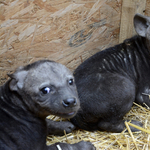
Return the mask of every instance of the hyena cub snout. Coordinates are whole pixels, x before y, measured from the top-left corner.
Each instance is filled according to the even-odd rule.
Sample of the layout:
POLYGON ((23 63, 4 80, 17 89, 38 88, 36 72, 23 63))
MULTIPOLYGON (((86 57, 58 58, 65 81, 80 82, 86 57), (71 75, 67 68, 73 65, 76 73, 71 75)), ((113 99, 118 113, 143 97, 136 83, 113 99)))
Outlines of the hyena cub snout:
POLYGON ((72 97, 72 98, 65 99, 62 101, 62 105, 65 107, 73 107, 77 105, 77 99, 72 97))

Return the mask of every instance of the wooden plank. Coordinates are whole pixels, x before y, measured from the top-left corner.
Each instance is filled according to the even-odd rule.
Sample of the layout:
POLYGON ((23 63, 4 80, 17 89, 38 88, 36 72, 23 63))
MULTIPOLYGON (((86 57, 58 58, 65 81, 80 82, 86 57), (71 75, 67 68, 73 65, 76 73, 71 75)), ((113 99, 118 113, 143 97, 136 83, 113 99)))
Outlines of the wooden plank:
POLYGON ((150 0, 147 0, 146 5, 145 15, 150 16, 150 0))
POLYGON ((145 12, 146 4, 146 0, 123 0, 122 5, 121 21, 120 32, 119 39, 119 43, 123 42, 124 40, 133 36, 134 34, 135 36, 135 32, 133 24, 133 18, 136 13, 144 14, 143 13, 145 12))

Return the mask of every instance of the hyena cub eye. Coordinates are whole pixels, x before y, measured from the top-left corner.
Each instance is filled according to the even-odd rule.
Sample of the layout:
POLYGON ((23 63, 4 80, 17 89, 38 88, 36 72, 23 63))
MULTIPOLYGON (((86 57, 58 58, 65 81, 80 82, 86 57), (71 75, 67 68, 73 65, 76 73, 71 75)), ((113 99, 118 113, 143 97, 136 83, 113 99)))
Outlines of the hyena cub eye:
POLYGON ((50 93, 51 94, 57 93, 56 92, 56 88, 52 85, 48 86, 46 86, 40 89, 42 95, 45 95, 50 93))
POLYGON ((42 94, 47 94, 51 92, 51 88, 49 87, 45 87, 41 89, 42 94))
POLYGON ((73 79, 69 79, 68 83, 70 84, 68 85, 73 85, 74 84, 74 80, 73 79))

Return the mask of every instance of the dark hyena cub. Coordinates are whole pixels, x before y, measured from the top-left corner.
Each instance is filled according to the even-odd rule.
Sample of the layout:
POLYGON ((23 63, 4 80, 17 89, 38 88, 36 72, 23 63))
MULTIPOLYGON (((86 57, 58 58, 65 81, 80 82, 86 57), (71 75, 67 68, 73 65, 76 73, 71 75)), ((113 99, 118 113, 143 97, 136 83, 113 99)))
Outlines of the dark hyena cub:
MULTIPOLYGON (((138 103, 142 105, 147 104, 150 108, 150 102, 149 97, 142 93, 150 94, 150 18, 139 14, 135 14, 134 21, 135 29, 138 35, 127 40, 120 44, 100 52, 91 57, 81 64, 74 72, 75 79, 78 93, 81 104, 81 108, 79 110, 77 114, 72 120, 75 125, 83 129, 88 130, 104 130, 114 132, 121 132, 125 127, 123 118, 126 113, 130 110, 134 102, 138 103)), ((142 125, 140 122, 132 120, 132 123, 138 125, 142 125)), ((132 131, 136 131, 136 129, 131 127, 132 131)))
MULTIPOLYGON (((62 117, 69 118, 73 117, 77 112, 79 108, 80 102, 79 102, 73 76, 71 72, 64 66, 58 63, 51 61, 46 60, 42 60, 18 69, 12 74, 10 76, 11 79, 7 81, 4 85, 0 87, 0 149, 3 150, 56 150, 60 149, 67 150, 95 150, 94 146, 89 142, 85 142, 83 141, 75 144, 57 143, 50 146, 46 146, 47 126, 45 119, 49 114, 57 115, 62 117)), ((65 130, 69 133, 74 127, 71 123, 67 122, 63 124, 47 120, 49 132, 56 134, 61 134, 65 130)))

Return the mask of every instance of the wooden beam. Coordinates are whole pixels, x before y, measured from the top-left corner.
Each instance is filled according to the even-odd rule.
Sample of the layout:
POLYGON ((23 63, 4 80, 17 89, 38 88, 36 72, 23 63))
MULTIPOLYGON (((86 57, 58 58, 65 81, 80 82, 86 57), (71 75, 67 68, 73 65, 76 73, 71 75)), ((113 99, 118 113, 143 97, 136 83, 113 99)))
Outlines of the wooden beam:
POLYGON ((146 4, 146 8, 145 15, 150 16, 150 0, 147 0, 146 4))
POLYGON ((119 39, 119 43, 123 42, 126 39, 132 37, 132 36, 136 34, 135 33, 133 22, 133 18, 136 13, 138 13, 143 14, 145 10, 146 6, 146 0, 123 0, 122 3, 122 8, 121 19, 120 32, 119 39))

